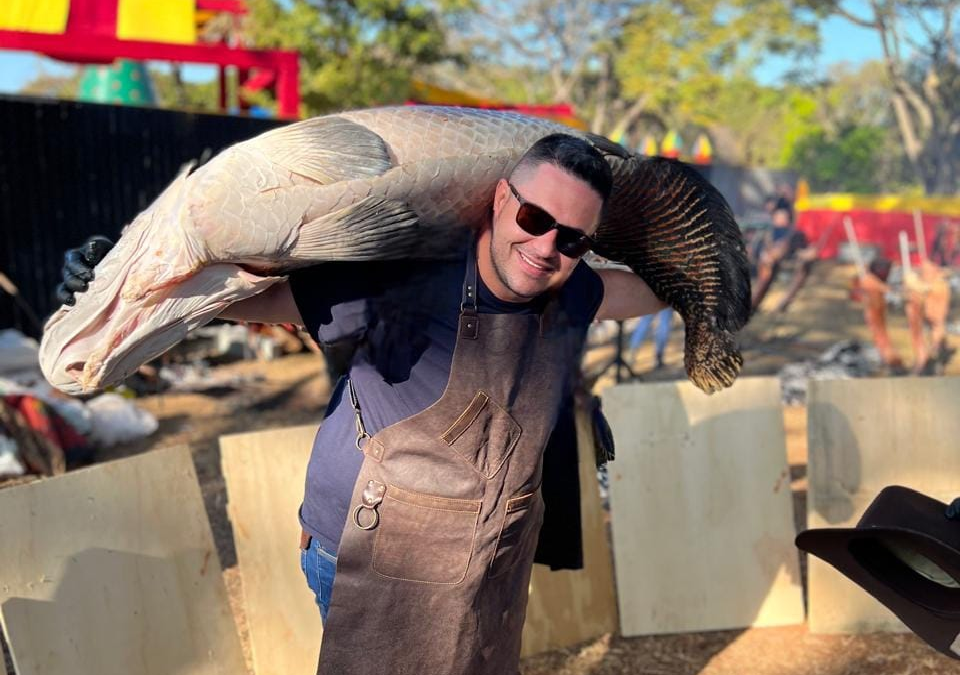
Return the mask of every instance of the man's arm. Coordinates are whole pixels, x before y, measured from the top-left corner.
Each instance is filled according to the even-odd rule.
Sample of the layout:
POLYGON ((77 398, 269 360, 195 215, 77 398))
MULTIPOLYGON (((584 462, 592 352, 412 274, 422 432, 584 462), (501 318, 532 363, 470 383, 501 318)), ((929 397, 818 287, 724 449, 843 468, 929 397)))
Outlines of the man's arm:
POLYGON ((296 303, 288 281, 281 281, 263 292, 230 305, 219 314, 219 318, 237 321, 271 324, 290 323, 303 326, 304 322, 296 303))
POLYGON ((601 320, 610 319, 621 320, 654 313, 668 306, 660 300, 640 277, 631 272, 614 269, 600 269, 596 270, 603 283, 604 289, 603 299, 597 312, 596 319, 601 320))

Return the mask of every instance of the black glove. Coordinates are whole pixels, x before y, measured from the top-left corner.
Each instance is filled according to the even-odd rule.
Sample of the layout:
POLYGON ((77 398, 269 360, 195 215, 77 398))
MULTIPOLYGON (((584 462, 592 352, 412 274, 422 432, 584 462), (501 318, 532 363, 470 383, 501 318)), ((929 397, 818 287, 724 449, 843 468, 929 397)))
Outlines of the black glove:
POLYGON ((113 242, 104 236, 96 235, 91 237, 78 248, 70 249, 65 252, 62 273, 63 282, 56 287, 55 296, 58 302, 71 306, 75 304, 75 293, 87 290, 89 282, 94 278, 94 268, 114 246, 113 242))
POLYGON ((955 520, 960 520, 960 498, 956 498, 947 507, 945 511, 945 515, 948 519, 955 520))

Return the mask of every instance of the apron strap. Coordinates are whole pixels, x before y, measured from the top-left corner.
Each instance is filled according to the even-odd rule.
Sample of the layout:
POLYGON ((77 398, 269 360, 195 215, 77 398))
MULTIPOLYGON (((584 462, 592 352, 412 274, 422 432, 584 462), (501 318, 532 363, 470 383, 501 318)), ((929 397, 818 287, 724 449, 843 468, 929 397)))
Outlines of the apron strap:
POLYGON ((363 451, 364 441, 371 437, 367 432, 364 425, 358 397, 356 393, 352 378, 348 378, 347 381, 351 404, 354 410, 355 416, 355 423, 357 434, 355 445, 358 450, 363 451))
POLYGON ((460 311, 459 331, 458 338, 477 340, 479 327, 478 312, 478 284, 478 275, 476 249, 476 243, 474 240, 468 248, 465 275, 462 292, 460 311))

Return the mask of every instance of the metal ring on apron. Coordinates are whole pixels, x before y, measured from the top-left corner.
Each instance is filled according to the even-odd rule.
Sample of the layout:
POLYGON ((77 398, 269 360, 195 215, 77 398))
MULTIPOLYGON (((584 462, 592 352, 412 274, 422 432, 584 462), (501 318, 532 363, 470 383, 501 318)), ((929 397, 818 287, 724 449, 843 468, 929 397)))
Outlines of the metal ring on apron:
POLYGON ((354 509, 353 518, 354 523, 359 529, 367 531, 374 529, 378 526, 380 518, 379 513, 375 506, 373 507, 369 507, 364 504, 360 504, 354 509), (360 514, 363 509, 370 510, 374 516, 373 522, 369 525, 363 525, 360 521, 360 514))

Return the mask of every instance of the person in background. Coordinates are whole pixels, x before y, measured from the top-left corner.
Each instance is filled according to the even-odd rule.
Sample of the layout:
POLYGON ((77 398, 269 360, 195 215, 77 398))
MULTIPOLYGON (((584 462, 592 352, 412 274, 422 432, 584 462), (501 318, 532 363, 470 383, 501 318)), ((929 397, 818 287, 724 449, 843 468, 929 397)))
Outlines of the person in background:
POLYGON ((870 331, 873 343, 877 349, 884 364, 893 374, 902 374, 904 366, 901 358, 893 346, 887 331, 886 294, 890 289, 886 282, 892 268, 892 263, 889 259, 878 257, 871 261, 865 274, 854 279, 851 298, 862 303, 865 321, 870 331))
POLYGON ((948 345, 946 327, 950 308, 951 289, 944 269, 930 260, 917 260, 917 270, 904 276, 905 310, 909 327, 914 356, 914 365, 911 372, 915 375, 932 374, 942 369, 952 352, 948 345), (930 332, 928 341, 926 331, 928 325, 930 332))
POLYGON ((655 314, 649 314, 640 318, 632 334, 628 350, 630 355, 628 361, 633 362, 637 350, 646 337, 655 319, 658 324, 654 334, 655 354, 655 369, 660 369, 664 367, 664 356, 673 320, 673 309, 668 306, 655 314))
MULTIPOLYGON (((806 236, 794 227, 790 210, 783 208, 777 208, 772 215, 771 227, 762 235, 755 250, 756 274, 753 285, 752 304, 753 311, 757 310, 769 291, 783 263, 803 251, 803 256, 808 256, 807 250, 809 248, 806 236)), ((794 296, 799 288, 793 292, 794 296)))

